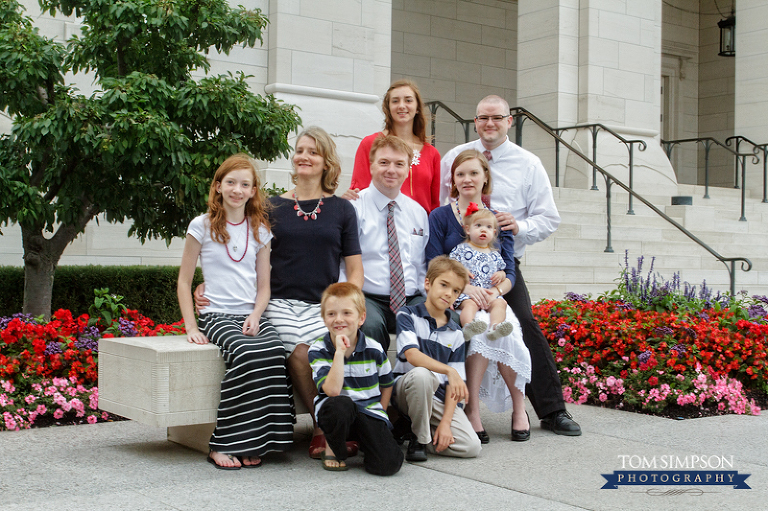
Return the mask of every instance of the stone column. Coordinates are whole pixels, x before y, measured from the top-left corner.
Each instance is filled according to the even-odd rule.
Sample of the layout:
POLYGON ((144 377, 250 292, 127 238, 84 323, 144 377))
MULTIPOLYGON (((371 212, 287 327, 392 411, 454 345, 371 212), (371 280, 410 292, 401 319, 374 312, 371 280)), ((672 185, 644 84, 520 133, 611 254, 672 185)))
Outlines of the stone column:
MULTIPOLYGON (((634 149, 634 189, 641 193, 676 193, 676 182, 673 170, 659 144, 661 44, 661 0, 638 2, 619 0, 608 2, 593 0, 520 0, 518 34, 518 104, 530 110, 553 127, 598 123, 604 124, 627 139, 643 139, 648 147, 644 152, 634 149)), ((606 132, 600 130, 596 163, 629 185, 627 148, 606 132)), ((592 168, 562 150, 560 158, 561 185, 584 188, 592 187, 592 168)), ((565 132, 564 137, 592 158, 592 138, 587 130, 565 132)), ((604 181, 598 176, 597 186, 604 190, 604 181)))
MULTIPOLYGON (((391 39, 391 0, 271 0, 269 6, 269 57, 268 80, 265 91, 286 102, 298 105, 304 126, 318 125, 331 134, 336 142, 342 161, 343 175, 339 191, 349 185, 355 152, 362 137, 381 129, 384 121, 379 102, 390 82, 391 39)), ((269 165, 267 180, 289 188, 288 173, 291 167, 288 160, 280 160, 269 165)))
MULTIPOLYGON (((734 134, 746 137, 758 144, 768 143, 768 71, 768 29, 764 21, 768 19, 768 4, 758 0, 739 0, 736 4, 736 30, 735 41, 736 45, 735 70, 735 116, 734 134)), ((761 198, 763 194, 763 156, 761 151, 758 165, 747 161, 746 188, 753 197, 761 198)), ((743 142, 740 148, 742 152, 750 151, 753 147, 743 142)))

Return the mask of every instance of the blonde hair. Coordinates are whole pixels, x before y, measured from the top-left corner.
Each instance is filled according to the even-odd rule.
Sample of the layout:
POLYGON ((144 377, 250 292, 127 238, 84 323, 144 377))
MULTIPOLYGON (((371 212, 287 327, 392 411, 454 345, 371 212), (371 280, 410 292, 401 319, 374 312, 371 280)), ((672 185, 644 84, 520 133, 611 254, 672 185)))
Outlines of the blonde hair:
POLYGON ((426 119, 424 115, 424 107, 419 88, 416 83, 409 79, 401 79, 392 83, 384 96, 382 104, 382 110, 385 116, 385 129, 389 134, 393 133, 394 125, 394 120, 389 105, 392 91, 399 88, 408 87, 412 89, 417 103, 417 109, 414 118, 412 132, 423 144, 427 143, 426 132, 426 119))
POLYGON ((361 316, 366 313, 365 297, 361 290, 355 285, 348 282, 340 282, 338 283, 332 284, 325 289, 321 298, 321 316, 325 316, 325 309, 328 298, 334 297, 340 299, 345 298, 351 299, 357 311, 361 316))
POLYGON ((455 273, 459 278, 463 280, 463 286, 466 286, 469 282, 469 275, 467 270, 459 261, 452 259, 445 255, 441 255, 432 259, 429 263, 426 274, 426 278, 431 285, 437 277, 446 273, 451 272, 455 273))
POLYGON ((482 195, 486 196, 491 194, 492 186, 491 175, 488 161, 482 152, 472 149, 467 149, 458 154, 454 160, 451 167, 451 183, 450 198, 458 198, 458 190, 455 184, 454 178, 456 169, 462 164, 469 160, 476 159, 478 160, 484 173, 486 181, 481 191, 482 195))
POLYGON ((226 159, 216 171, 210 187, 208 202, 208 212, 210 223, 211 238, 215 241, 224 244, 228 243, 230 238, 226 228, 227 220, 222 195, 217 189, 217 184, 220 184, 229 173, 236 170, 249 170, 252 174, 254 194, 245 204, 245 217, 250 219, 251 229, 256 240, 260 241, 258 232, 260 225, 264 225, 269 231, 270 225, 267 212, 270 208, 270 203, 266 200, 256 168, 249 156, 241 152, 226 159))
MULTIPOLYGON (((323 157, 324 161, 324 166, 321 181, 322 190, 326 193, 333 194, 338 187, 341 170, 340 159, 336 151, 336 144, 328 133, 323 129, 317 126, 310 126, 300 133, 296 140, 296 144, 294 147, 294 154, 300 140, 304 137, 308 137, 314 140, 319 155, 323 157)), ((297 177, 295 169, 291 174, 291 180, 294 185, 297 184, 297 177)))

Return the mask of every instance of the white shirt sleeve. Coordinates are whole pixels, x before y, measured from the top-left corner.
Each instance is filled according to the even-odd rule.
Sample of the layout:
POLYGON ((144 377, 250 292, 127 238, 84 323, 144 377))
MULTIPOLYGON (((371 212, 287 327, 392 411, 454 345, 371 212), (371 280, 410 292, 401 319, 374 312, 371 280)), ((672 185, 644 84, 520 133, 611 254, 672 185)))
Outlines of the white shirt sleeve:
POLYGON ((528 175, 530 176, 530 183, 526 183, 526 200, 527 218, 518 221, 519 231, 515 238, 516 243, 521 243, 525 245, 531 245, 547 238, 557 230, 561 220, 553 196, 550 181, 545 169, 538 159, 537 159, 528 175))

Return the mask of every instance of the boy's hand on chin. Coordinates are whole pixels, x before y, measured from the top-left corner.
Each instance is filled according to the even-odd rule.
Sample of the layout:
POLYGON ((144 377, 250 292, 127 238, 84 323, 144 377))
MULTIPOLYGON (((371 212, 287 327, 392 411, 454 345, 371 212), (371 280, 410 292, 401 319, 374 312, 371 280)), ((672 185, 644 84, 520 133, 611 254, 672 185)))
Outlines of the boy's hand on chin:
POLYGON ((350 347, 350 342, 349 338, 345 335, 341 334, 336 336, 335 345, 336 349, 339 350, 345 350, 350 347))

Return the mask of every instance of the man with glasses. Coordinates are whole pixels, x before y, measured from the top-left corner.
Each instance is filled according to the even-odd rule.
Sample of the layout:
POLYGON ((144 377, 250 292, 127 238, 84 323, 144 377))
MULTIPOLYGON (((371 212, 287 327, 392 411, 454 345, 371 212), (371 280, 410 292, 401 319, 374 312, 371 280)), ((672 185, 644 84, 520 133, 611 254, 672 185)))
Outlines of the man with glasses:
POLYGON ((446 201, 450 192, 451 166, 456 156, 464 150, 475 149, 483 153, 489 162, 492 179, 491 208, 500 212, 496 215, 503 230, 511 230, 515 238, 516 280, 513 289, 504 297, 520 321, 524 341, 529 350, 532 362, 532 380, 526 392, 541 422, 541 427, 562 435, 575 436, 581 435, 581 429, 566 410, 559 375, 549 344, 532 314, 529 294, 520 270, 519 259, 524 253, 526 246, 543 240, 556 231, 560 221, 547 173, 538 157, 508 140, 507 133, 513 122, 507 101, 492 94, 479 101, 474 122, 479 139, 456 147, 448 152, 441 161, 441 200, 446 201))

